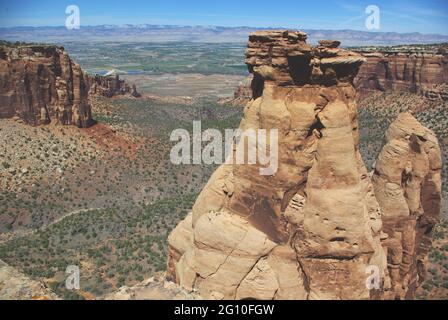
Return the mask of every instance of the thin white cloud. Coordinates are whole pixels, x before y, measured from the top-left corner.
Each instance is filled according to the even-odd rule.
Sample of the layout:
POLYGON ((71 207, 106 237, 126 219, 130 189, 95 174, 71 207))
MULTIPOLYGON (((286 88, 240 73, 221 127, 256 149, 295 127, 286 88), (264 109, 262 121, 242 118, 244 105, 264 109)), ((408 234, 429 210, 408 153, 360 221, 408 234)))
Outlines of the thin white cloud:
POLYGON ((336 2, 335 4, 341 8, 347 11, 354 12, 362 12, 366 9, 360 6, 355 5, 344 2, 336 2))

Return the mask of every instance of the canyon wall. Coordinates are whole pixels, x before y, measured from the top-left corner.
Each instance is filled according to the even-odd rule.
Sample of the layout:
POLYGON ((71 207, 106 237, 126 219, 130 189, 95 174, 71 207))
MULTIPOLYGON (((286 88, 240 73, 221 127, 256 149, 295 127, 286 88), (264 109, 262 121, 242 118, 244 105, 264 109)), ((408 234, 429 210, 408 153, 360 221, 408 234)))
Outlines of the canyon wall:
POLYGON ((72 61, 63 48, 43 45, 14 45, 3 42, 0 48, 0 118, 18 117, 30 125, 46 124, 52 122, 68 125, 75 125, 79 127, 87 127, 92 124, 91 107, 88 101, 88 95, 89 87, 85 80, 85 76, 79 65, 72 61))
POLYGON ((444 50, 437 53, 409 52, 387 52, 389 51, 368 52, 358 51, 367 59, 361 68, 354 82, 356 89, 362 93, 367 93, 373 91, 384 91, 407 92, 420 94, 430 99, 437 99, 448 100, 448 55, 444 50))
MULTIPOLYGON (((278 170, 272 175, 261 175, 259 170, 265 167, 258 160, 255 165, 224 164, 216 170, 199 196, 190 214, 170 234, 167 272, 168 278, 188 290, 197 292, 203 297, 212 299, 390 299, 414 296, 415 279, 423 276, 424 260, 432 226, 440 211, 440 162, 435 161, 440 158, 437 142, 428 130, 409 135, 397 130, 394 136, 408 144, 405 167, 410 176, 399 183, 388 170, 388 157, 383 155, 378 164, 377 178, 372 182, 358 150, 359 134, 353 81, 365 58, 356 53, 340 49, 338 41, 321 41, 317 47, 308 46, 304 32, 279 30, 257 32, 249 36, 246 63, 254 78, 251 85, 253 97, 246 106, 240 130, 278 129, 278 170), (399 215, 391 214, 394 218, 389 219, 383 213, 399 194, 413 204, 402 207, 399 215), (382 192, 384 183, 389 188, 393 182, 399 184, 392 187, 396 193, 382 192), (424 199, 423 204, 416 210, 419 194, 424 199), (375 286, 370 281, 370 272, 376 273, 375 286), (419 217, 432 217, 427 221, 419 221, 419 217), (419 138, 420 149, 413 143, 419 138)), ((243 139, 234 143, 234 150, 242 149, 257 154, 275 144, 271 139, 250 145, 243 139)), ((406 170, 399 166, 395 171, 406 170)))
POLYGON ((91 107, 88 99, 92 96, 99 96, 110 97, 127 95, 135 97, 141 97, 134 85, 130 86, 117 75, 105 76, 91 76, 83 72, 80 66, 71 59, 63 48, 49 45, 17 45, 3 42, 0 48, 0 118, 18 117, 28 124, 33 125, 47 124, 51 122, 66 125, 75 125, 79 127, 88 127, 94 123, 91 117, 91 107))
MULTIPOLYGON (((415 93, 421 95, 430 100, 439 100, 448 101, 448 54, 443 50, 436 52, 419 52, 405 51, 401 52, 380 50, 376 51, 359 50, 355 51, 364 57, 366 61, 361 67, 357 75, 354 80, 354 86, 362 97, 373 92, 402 92, 415 93)), ((252 97, 250 87, 251 76, 234 91, 234 97, 222 102, 236 106, 244 106, 252 97)))

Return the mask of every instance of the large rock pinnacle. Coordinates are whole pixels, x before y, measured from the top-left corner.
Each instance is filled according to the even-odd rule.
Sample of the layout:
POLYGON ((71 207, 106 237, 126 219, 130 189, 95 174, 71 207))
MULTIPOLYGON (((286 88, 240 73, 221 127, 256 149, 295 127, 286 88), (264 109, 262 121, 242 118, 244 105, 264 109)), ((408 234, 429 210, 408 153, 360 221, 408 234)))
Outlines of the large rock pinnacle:
MULTIPOLYGON (((381 192, 372 184, 359 152, 358 145, 359 136, 353 80, 364 59, 358 54, 340 49, 337 41, 321 41, 317 48, 306 44, 306 33, 294 31, 262 31, 250 35, 246 62, 254 78, 252 82, 253 98, 246 106, 240 130, 278 129, 278 169, 274 175, 260 175, 261 164, 225 164, 217 169, 198 198, 191 213, 178 225, 169 238, 168 277, 189 290, 197 290, 204 298, 219 299, 355 299, 388 298, 395 295, 393 286, 401 279, 389 276, 387 249, 391 247, 386 241, 395 237, 383 232, 382 207, 388 200, 378 202, 375 193, 381 192)), ((434 218, 437 209, 431 199, 440 196, 440 180, 426 178, 422 188, 430 194, 427 202, 434 218)), ((260 146, 244 145, 246 150, 253 148, 259 151, 260 146)), ((412 160, 416 153, 407 154, 412 160)), ((396 228, 386 220, 391 229, 396 228)), ((433 173, 438 174, 435 164, 433 173)))
POLYGON ((390 298, 406 299, 414 297, 416 288, 421 285, 425 277, 427 261, 427 256, 432 240, 431 233, 439 219, 441 208, 441 170, 442 164, 440 148, 435 134, 423 126, 409 113, 402 113, 391 125, 386 134, 386 142, 377 161, 372 179, 376 196, 382 208, 382 219, 384 226, 384 231, 390 237, 383 243, 387 249, 390 274, 393 291, 389 294, 390 298))

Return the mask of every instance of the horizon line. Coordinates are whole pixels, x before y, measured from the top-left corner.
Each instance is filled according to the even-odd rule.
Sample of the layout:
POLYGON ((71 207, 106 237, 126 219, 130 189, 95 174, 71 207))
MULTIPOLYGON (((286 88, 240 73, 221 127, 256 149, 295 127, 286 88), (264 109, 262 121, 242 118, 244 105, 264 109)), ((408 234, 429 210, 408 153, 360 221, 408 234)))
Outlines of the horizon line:
MULTIPOLYGON (((147 26, 153 26, 176 27, 195 27, 218 28, 233 29, 242 28, 251 29, 274 30, 295 30, 302 31, 300 30, 309 31, 351 31, 367 33, 372 34, 390 33, 401 34, 405 35, 408 34, 418 34, 424 36, 432 35, 435 36, 448 36, 448 34, 434 33, 422 33, 417 31, 413 32, 382 31, 370 31, 355 29, 323 29, 305 28, 301 29, 297 28, 292 28, 276 26, 263 27, 247 26, 230 26, 208 25, 199 25, 165 24, 155 24, 144 23, 140 24, 109 24, 89 25, 81 26, 81 28, 91 28, 108 26, 115 27, 132 26, 130 27, 147 26)), ((28 28, 65 28, 65 25, 49 25, 43 26, 21 25, 15 26, 0 26, 0 29, 28 28)), ((76 30, 69 30, 72 31, 78 31, 76 30)))

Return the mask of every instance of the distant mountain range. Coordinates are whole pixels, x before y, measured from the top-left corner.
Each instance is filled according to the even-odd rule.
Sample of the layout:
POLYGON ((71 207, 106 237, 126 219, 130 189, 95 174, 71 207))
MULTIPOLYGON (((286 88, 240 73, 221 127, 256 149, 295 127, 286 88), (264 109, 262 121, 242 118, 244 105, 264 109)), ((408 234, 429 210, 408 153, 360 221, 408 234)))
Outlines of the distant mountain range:
MULTIPOLYGON (((179 42, 232 43, 246 43, 249 33, 257 30, 270 29, 283 29, 280 28, 224 27, 201 26, 153 25, 111 25, 89 26, 82 27, 78 30, 68 30, 64 27, 22 27, 0 28, 0 39, 12 41, 58 43, 63 44, 68 42, 83 41, 81 42, 92 41, 147 42, 179 42)), ((342 42, 342 46, 392 45, 407 44, 423 44, 448 42, 448 35, 412 33, 380 32, 372 32, 352 30, 303 30, 309 34, 309 42, 313 44, 322 39, 336 39, 342 42)))

